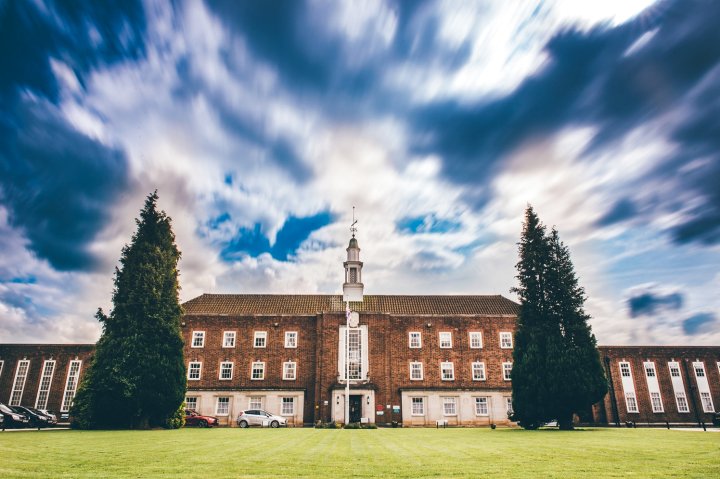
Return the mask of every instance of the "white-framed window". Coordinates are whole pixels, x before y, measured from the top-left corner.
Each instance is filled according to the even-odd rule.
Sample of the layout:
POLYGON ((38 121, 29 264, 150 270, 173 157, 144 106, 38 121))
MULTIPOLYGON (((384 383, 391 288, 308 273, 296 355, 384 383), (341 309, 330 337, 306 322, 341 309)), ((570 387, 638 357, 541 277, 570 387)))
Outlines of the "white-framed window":
POLYGON ((412 332, 409 332, 409 348, 421 348, 422 346, 422 337, 421 332, 414 331, 410 331, 412 332))
POLYGON ((513 347, 512 334, 511 332, 501 332, 499 333, 500 339, 500 347, 503 349, 512 349, 513 347))
POLYGON ((283 380, 296 380, 296 362, 283 362, 283 380))
MULTIPOLYGON (((2 377, 2 373, 4 364, 4 361, 2 360, 0 360, 0 377, 2 377)), ((720 368, 720 364, 719 362, 719 366, 720 368)))
POLYGON ((266 347, 267 337, 267 332, 265 331, 255 331, 254 334, 254 347, 257 348, 264 348, 266 347))
POLYGON ((251 370, 251 380, 264 380, 265 362, 253 362, 251 370))
POLYGON ((652 377, 656 377, 656 372, 654 363, 650 362, 645 362, 644 365, 645 372, 647 377, 651 378, 652 377))
POLYGON ((227 416, 229 413, 229 409, 230 397, 218 397, 216 405, 216 415, 221 416, 227 416))
POLYGON ((285 348, 297 348, 297 345, 298 335, 297 331, 286 331, 285 334, 285 338, 284 345, 285 343, 285 348))
POLYGON ((475 412, 476 416, 489 416, 488 403, 488 397, 475 397, 475 412))
POLYGON ((512 366, 512 362, 503 362, 502 364, 503 376, 503 380, 508 381, 512 380, 511 379, 512 366))
POLYGON ((223 334, 223 348, 235 348, 236 344, 236 331, 224 331, 223 334))
POLYGON ((411 415, 416 416, 424 416, 424 397, 411 397, 411 415))
POLYGON ((457 415, 456 406, 456 397, 442 397, 443 405, 443 414, 446 416, 453 416, 457 415))
POLYGON ((81 360, 74 360, 70 361, 63 399, 61 408, 61 412, 68 412, 72 406, 79 380, 81 365, 81 360))
POLYGON ((506 410, 507 414, 510 415, 514 413, 512 402, 512 397, 508 396, 506 398, 505 396, 506 410))
POLYGON ((200 380, 201 376, 201 367, 202 363, 198 361, 191 361, 188 365, 188 377, 187 375, 188 380, 200 380))
POLYGON ((444 381, 449 381, 454 380, 454 366, 453 362, 441 362, 441 379, 444 381))
POLYGON ((205 331, 193 331, 192 333, 192 337, 191 348, 203 348, 204 346, 205 335, 205 331))
POLYGON ((362 339, 362 333, 360 329, 352 328, 348 332, 347 338, 348 340, 348 357, 349 361, 348 366, 349 379, 362 379, 362 347, 361 343, 362 339))
POLYGON ((295 414, 295 397, 282 397, 281 408, 281 415, 286 416, 291 416, 295 414))
POLYGON ((483 347, 482 337, 482 333, 480 332, 469 332, 469 336, 470 348, 473 349, 479 349, 483 347))
POLYGON ((714 407, 710 392, 700 392, 700 396, 702 404, 703 410, 706 413, 710 413, 714 412, 714 407))
POLYGON ((340 326, 339 330, 338 345, 338 369, 341 380, 362 380, 368 378, 369 364, 368 325, 362 325, 356 328, 350 328, 348 329, 344 326, 340 326))
POLYGON ((190 410, 197 411, 198 403, 198 398, 194 396, 190 396, 185 398, 185 410, 188 411, 190 410))
POLYGON ((452 333, 450 332, 439 332, 439 347, 445 349, 452 348, 452 333))
POLYGON ((219 380, 231 380, 233 376, 233 372, 234 364, 233 362, 221 362, 220 367, 219 380))
POLYGON ((704 364, 702 363, 693 363, 693 365, 696 377, 700 378, 701 377, 705 377, 705 373, 704 364))
POLYGON ((679 363, 675 362, 669 362, 669 368, 671 377, 681 377, 681 371, 680 373, 679 363))
POLYGON ((423 362, 410 362, 410 380, 416 381, 423 380, 423 362))
POLYGON ((258 396, 251 396, 249 399, 249 409, 262 409, 262 397, 258 396))
POLYGON ((652 410, 655 413, 660 413, 664 412, 661 396, 659 392, 651 392, 650 394, 652 410))
POLYGON ((472 377, 473 381, 482 381, 486 380, 485 363, 483 362, 472 362, 472 377))
POLYGON ((627 411, 629 413, 637 413, 639 412, 635 394, 634 392, 627 392, 626 391, 625 396, 627 411))
POLYGON ((56 363, 56 360, 45 360, 43 366, 42 373, 35 404, 35 409, 47 409, 50 388, 56 363))
POLYGON ((675 396, 677 408, 679 413, 689 413, 689 407, 686 396, 684 392, 675 392, 675 396))
POLYGON ((20 405, 30 365, 30 360, 20 360, 17 364, 15 376, 8 405, 13 406, 20 405))
POLYGON ((631 373, 630 366, 629 362, 620 362, 619 365, 622 378, 623 377, 632 377, 631 373))

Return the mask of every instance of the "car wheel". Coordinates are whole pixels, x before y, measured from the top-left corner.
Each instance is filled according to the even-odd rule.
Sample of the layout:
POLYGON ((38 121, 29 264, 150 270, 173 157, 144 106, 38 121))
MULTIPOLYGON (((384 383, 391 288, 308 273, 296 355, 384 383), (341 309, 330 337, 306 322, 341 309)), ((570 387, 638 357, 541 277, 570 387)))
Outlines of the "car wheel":
POLYGON ((199 427, 204 428, 208 427, 208 424, 206 420, 202 420, 198 422, 199 427))
POLYGON ((243 420, 244 421, 240 421, 239 426, 242 428, 247 428, 249 426, 248 422, 243 420))
POLYGON ((272 429, 273 428, 278 428, 279 426, 279 422, 275 420, 273 421, 272 421, 270 425, 272 429))

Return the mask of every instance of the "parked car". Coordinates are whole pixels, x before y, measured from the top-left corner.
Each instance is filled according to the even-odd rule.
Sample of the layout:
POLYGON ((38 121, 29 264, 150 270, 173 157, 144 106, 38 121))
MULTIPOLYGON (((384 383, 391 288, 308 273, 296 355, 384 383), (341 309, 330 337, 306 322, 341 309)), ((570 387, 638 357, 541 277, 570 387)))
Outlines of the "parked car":
POLYGON ((38 410, 34 408, 27 407, 21 406, 12 406, 11 409, 17 413, 22 414, 28 417, 29 421, 29 426, 35 428, 48 427, 54 424, 50 422, 50 417, 49 417, 38 410))
POLYGON ((209 427, 218 425, 218 419, 215 417, 202 415, 193 410, 187 410, 185 418, 185 425, 188 426, 209 427))
POLYGON ((28 426, 29 420, 24 414, 18 413, 14 411, 8 406, 0 402, 0 412, 4 417, 3 428, 19 428, 28 426))
POLYGON ((287 427, 287 419, 281 416, 273 415, 263 410, 254 409, 256 410, 251 410, 241 411, 237 418, 237 424, 242 428, 246 428, 252 426, 268 426, 274 428, 283 427, 287 427))
POLYGON ((42 413, 48 417, 49 419, 49 423, 53 425, 56 425, 58 421, 56 415, 47 410, 43 409, 39 409, 38 411, 42 413))

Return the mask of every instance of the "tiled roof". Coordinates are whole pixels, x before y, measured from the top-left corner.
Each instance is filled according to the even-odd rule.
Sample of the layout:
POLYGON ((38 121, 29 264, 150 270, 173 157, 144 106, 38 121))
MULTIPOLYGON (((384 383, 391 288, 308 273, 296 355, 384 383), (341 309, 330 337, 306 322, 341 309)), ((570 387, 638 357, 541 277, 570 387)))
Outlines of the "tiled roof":
MULTIPOLYGON (((294 295, 272 294, 204 294, 183 304, 187 315, 315 315, 322 312, 329 313, 343 312, 346 308, 341 295, 294 295)), ((351 309, 355 311, 396 314, 419 315, 516 315, 520 305, 502 296, 451 295, 416 296, 404 295, 365 295, 363 302, 351 302, 351 309)))

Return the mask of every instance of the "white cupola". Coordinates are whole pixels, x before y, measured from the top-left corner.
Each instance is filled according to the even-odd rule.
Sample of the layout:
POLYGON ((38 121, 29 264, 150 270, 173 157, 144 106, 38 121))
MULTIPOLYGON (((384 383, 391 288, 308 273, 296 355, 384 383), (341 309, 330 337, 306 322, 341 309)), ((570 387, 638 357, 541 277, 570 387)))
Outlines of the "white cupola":
POLYGON ((347 250, 347 261, 344 262, 345 274, 345 279, 343 285, 343 301, 363 301, 363 295, 362 270, 363 264, 360 260, 360 249, 355 234, 358 230, 355 226, 357 223, 353 216, 353 222, 350 229, 352 234, 347 250))

